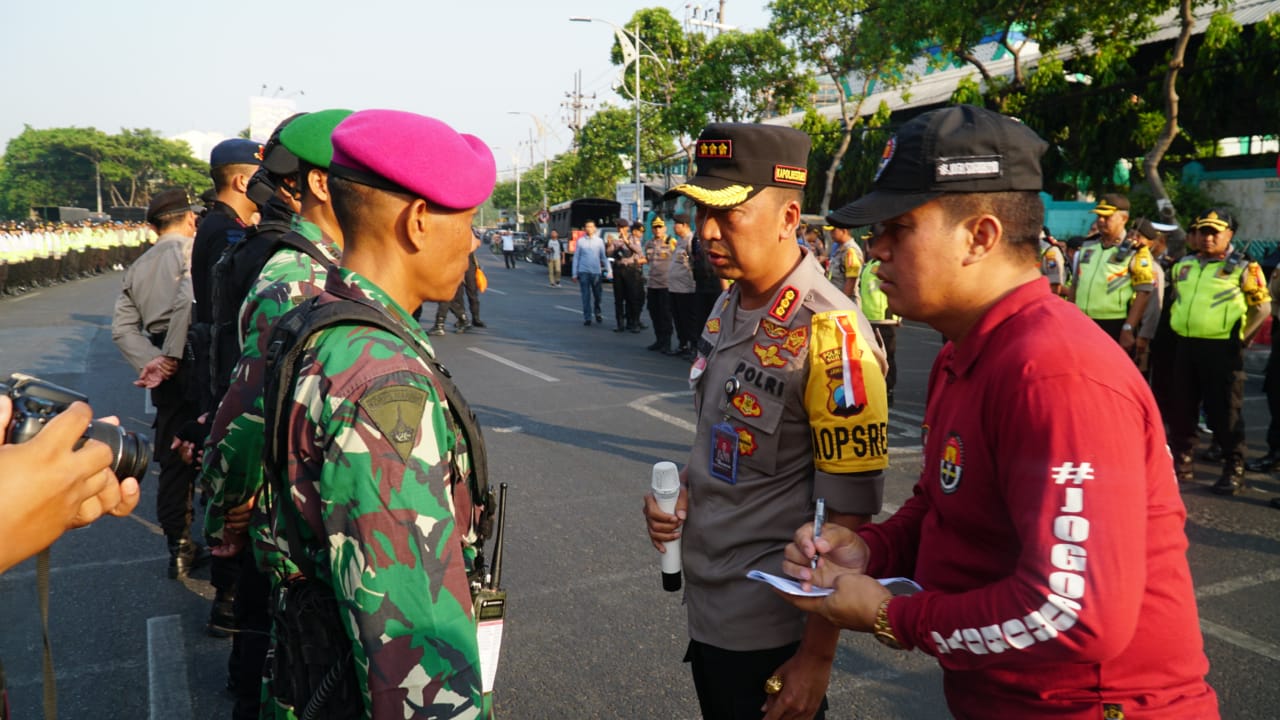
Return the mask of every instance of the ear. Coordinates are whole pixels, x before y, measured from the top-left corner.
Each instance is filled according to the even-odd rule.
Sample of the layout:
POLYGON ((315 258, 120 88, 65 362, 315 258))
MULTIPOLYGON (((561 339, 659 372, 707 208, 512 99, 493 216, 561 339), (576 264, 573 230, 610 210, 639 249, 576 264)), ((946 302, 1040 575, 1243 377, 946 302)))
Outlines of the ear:
POLYGON ((248 185, 252 176, 251 174, 246 174, 238 173, 233 176, 232 183, 236 192, 240 194, 246 194, 248 185))
POLYGON ((326 204, 330 203, 330 195, 328 189, 328 173, 314 168, 309 170, 306 179, 309 191, 319 201, 326 204))
POLYGON ((969 234, 969 241, 968 252, 964 260, 965 265, 973 264, 981 261, 996 251, 1005 241, 1002 222, 996 216, 988 214, 974 216, 961 225, 969 234))
POLYGON ((801 207, 798 201, 792 199, 785 202, 781 210, 783 225, 780 230, 779 239, 785 241, 795 242, 796 234, 796 230, 799 226, 801 214, 801 207))
POLYGON ((426 251, 430 242, 430 229, 433 224, 433 214, 432 209, 423 198, 416 198, 408 204, 400 214, 397 224, 402 230, 404 241, 416 252, 426 251))

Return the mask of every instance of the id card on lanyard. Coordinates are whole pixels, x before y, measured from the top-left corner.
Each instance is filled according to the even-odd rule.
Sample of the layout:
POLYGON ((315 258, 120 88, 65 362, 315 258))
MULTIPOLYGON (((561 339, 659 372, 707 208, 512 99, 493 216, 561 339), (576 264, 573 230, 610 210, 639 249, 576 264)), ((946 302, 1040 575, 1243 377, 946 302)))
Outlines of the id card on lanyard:
MULTIPOLYGON (((739 454, 739 437, 737 432, 729 422, 727 413, 722 421, 712 426, 710 436, 709 473, 712 477, 736 486, 739 454)), ((733 376, 724 384, 724 391, 730 402, 740 388, 740 383, 737 377, 733 376)))

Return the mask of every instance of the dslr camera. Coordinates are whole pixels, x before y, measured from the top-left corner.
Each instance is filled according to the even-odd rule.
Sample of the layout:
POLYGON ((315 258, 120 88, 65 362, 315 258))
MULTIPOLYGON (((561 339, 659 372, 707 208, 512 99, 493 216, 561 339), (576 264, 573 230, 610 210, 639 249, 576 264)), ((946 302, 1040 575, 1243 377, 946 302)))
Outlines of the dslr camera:
MULTIPOLYGON (((88 403, 87 397, 64 387, 22 373, 15 373, 0 385, 0 392, 12 399, 13 411, 7 434, 8 442, 14 444, 26 442, 39 433, 46 423, 77 401, 88 403)), ((111 468, 118 478, 132 477, 141 480, 146 473, 152 457, 152 444, 146 436, 126 431, 116 425, 95 420, 91 422, 74 447, 80 448, 88 438, 105 443, 112 451, 113 457, 111 468)))

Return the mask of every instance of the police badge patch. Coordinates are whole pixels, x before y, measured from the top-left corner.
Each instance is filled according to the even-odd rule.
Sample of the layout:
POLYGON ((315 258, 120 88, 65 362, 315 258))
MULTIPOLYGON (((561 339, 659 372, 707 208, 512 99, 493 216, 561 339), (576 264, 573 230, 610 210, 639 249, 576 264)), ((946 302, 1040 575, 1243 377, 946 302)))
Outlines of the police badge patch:
POLYGON ((881 160, 873 179, 873 182, 878 181, 888 165, 893 158, 896 148, 896 136, 892 136, 888 141, 883 151, 881 160))
POLYGON ((949 434, 942 449, 942 455, 939 471, 939 479, 942 491, 946 494, 952 494, 957 490, 962 477, 964 456, 963 442, 959 435, 953 432, 949 434))

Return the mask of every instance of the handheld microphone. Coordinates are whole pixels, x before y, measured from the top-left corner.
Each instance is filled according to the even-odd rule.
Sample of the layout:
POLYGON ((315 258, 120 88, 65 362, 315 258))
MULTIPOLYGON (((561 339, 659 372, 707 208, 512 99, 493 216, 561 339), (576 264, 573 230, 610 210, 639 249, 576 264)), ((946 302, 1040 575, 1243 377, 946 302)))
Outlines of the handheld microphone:
MULTIPOLYGON (((664 461, 654 464, 652 472, 652 493, 660 509, 665 512, 673 515, 680 490, 679 471, 673 462, 664 461)), ((662 585, 664 590, 671 592, 680 590, 682 585, 682 563, 680 545, 680 539, 665 542, 665 552, 661 557, 662 585)))

